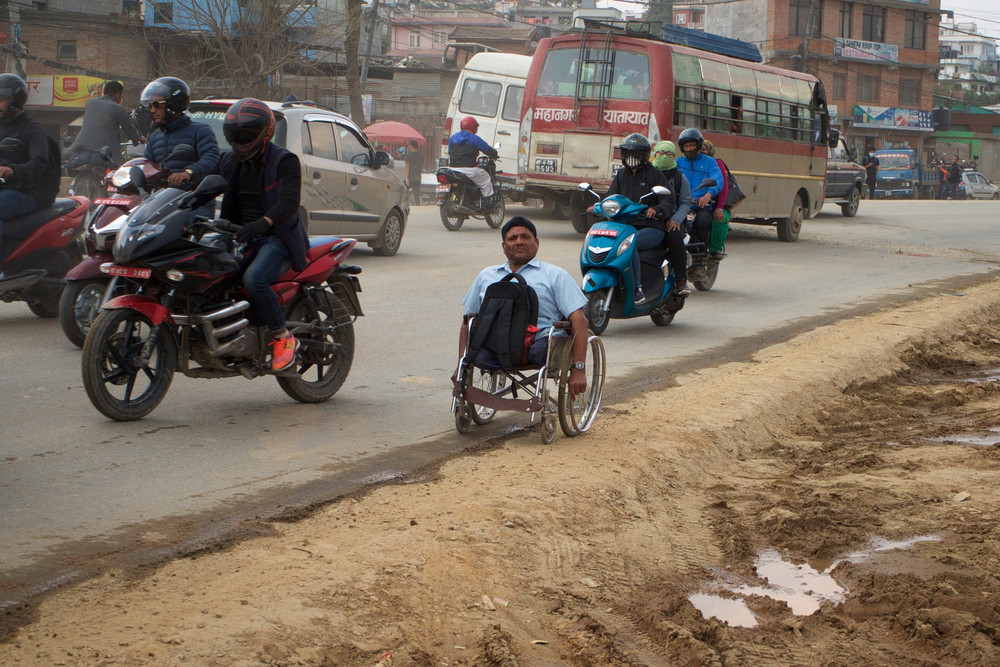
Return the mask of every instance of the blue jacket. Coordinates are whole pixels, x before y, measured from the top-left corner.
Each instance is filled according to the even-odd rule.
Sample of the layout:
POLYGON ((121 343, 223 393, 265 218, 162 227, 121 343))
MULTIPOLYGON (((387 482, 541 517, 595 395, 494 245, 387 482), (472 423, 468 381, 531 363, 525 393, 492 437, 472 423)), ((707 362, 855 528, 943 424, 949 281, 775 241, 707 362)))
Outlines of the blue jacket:
POLYGON ((190 116, 184 114, 175 119, 164 127, 159 127, 148 137, 144 156, 160 165, 169 169, 171 173, 176 173, 188 168, 192 170, 192 183, 197 184, 208 174, 216 172, 220 159, 220 152, 214 132, 208 124, 193 122, 190 116), (166 160, 175 147, 181 144, 191 145, 195 150, 197 158, 192 162, 181 160, 166 160))
POLYGON ((717 199, 724 183, 723 175, 715 158, 704 154, 699 154, 693 162, 685 156, 678 157, 676 161, 677 167, 687 179, 691 187, 695 189, 691 192, 692 202, 692 209, 697 209, 696 201, 707 192, 711 192, 713 199, 717 199), (706 177, 716 180, 716 186, 709 188, 696 188, 706 177))
POLYGON ((479 136, 466 130, 462 130, 450 137, 448 146, 449 158, 449 167, 476 167, 479 151, 496 159, 498 155, 497 151, 492 148, 479 136))

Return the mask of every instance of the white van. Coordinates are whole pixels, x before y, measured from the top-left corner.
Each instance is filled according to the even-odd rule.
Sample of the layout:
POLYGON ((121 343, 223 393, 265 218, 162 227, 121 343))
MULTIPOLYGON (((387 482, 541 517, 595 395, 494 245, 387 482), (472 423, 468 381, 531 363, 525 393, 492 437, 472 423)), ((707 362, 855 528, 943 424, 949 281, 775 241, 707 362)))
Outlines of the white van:
MULTIPOLYGON (((445 123, 445 133, 448 138, 459 130, 460 120, 468 115, 474 117, 479 123, 478 135, 489 145, 497 147, 501 159, 497 164, 497 171, 504 183, 504 192, 517 197, 511 189, 515 184, 517 175, 517 156, 521 105, 527 74, 532 60, 531 56, 491 52, 475 54, 467 63, 460 74, 451 98, 445 123)), ((448 160, 447 139, 442 149, 442 158, 448 160)))

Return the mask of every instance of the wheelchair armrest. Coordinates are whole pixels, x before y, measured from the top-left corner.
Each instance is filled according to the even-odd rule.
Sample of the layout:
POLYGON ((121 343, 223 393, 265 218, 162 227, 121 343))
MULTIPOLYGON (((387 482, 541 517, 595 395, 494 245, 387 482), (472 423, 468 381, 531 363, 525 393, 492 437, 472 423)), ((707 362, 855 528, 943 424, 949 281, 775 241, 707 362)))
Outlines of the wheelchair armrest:
POLYGON ((570 321, 556 321, 552 323, 552 328, 562 330, 572 330, 572 325, 570 321))

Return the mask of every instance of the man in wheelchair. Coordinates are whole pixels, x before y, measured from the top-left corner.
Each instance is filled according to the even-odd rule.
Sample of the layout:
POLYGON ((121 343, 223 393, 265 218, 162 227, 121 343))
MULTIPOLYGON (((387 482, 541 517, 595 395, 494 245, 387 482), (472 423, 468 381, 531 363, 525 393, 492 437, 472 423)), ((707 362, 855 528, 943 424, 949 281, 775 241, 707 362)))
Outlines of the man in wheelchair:
MULTIPOLYGON (((488 267, 480 272, 463 301, 464 312, 469 316, 477 314, 487 288, 511 273, 518 273, 535 290, 538 300, 538 331, 528 351, 528 365, 543 366, 546 362, 553 322, 568 319, 572 328, 572 364, 569 376, 570 397, 583 393, 587 387, 585 360, 588 342, 587 322, 583 310, 587 303, 587 299, 569 273, 560 267, 540 261, 536 257, 540 246, 535 225, 521 215, 508 220, 502 228, 502 249, 508 261, 504 264, 488 267)), ((488 350, 482 350, 476 359, 476 364, 492 365, 488 350)))
POLYGON ((532 423, 539 420, 542 443, 549 444, 554 440, 557 420, 566 436, 573 437, 588 431, 599 411, 606 369, 604 349, 600 338, 588 331, 583 308, 588 302, 567 271, 536 259, 539 244, 534 223, 520 216, 507 221, 502 230, 502 247, 508 262, 482 270, 463 301, 465 314, 460 338, 459 361, 453 380, 452 407, 458 432, 467 433, 474 424, 488 424, 499 410, 530 413, 532 423))

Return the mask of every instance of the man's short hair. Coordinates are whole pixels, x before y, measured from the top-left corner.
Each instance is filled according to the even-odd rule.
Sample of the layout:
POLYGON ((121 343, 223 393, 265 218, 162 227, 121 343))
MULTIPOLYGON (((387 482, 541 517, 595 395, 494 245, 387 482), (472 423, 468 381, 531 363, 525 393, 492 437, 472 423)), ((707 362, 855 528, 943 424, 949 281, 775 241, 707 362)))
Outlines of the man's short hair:
POLYGON ((115 81, 108 81, 104 83, 103 90, 104 94, 110 96, 114 96, 123 93, 124 88, 121 82, 115 81))
POLYGON ((537 231, 533 222, 522 216, 515 216, 505 223, 502 229, 502 238, 505 239, 509 230, 515 227, 525 227, 537 240, 537 231))

